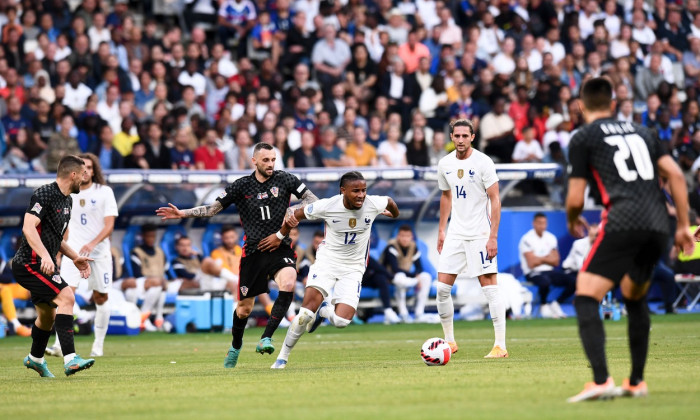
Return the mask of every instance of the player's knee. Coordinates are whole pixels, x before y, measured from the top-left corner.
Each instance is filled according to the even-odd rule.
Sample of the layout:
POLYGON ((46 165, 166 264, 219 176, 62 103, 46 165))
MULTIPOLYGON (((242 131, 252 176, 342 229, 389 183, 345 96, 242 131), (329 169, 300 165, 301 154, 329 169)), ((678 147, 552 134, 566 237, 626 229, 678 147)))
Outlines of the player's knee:
POLYGON ((253 301, 248 302, 248 299, 238 302, 238 304, 236 308, 236 314, 237 312, 239 318, 245 318, 249 316, 252 311, 253 307, 253 301))
POLYGON ((297 315, 295 319, 299 326, 306 326, 307 324, 315 319, 315 313, 312 311, 306 308, 302 307, 297 315))
POLYGON ((436 297, 437 301, 440 302, 444 302, 448 301, 451 297, 451 292, 452 286, 447 284, 438 282, 436 297))
POLYGON ((344 328, 346 327, 351 323, 351 319, 348 319, 342 318, 336 315, 333 319, 333 325, 337 328, 344 328))

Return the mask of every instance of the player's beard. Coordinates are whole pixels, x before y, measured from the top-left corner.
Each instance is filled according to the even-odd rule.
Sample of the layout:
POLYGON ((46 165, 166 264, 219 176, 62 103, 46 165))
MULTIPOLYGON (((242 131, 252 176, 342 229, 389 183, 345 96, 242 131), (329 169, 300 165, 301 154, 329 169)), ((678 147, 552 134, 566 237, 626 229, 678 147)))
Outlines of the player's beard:
POLYGON ((73 194, 76 194, 80 192, 80 188, 83 182, 82 183, 82 179, 80 182, 73 182, 71 185, 71 191, 69 191, 73 194))
POLYGON ((256 167, 257 172, 264 178, 266 179, 271 177, 272 174, 267 174, 265 168, 256 167))

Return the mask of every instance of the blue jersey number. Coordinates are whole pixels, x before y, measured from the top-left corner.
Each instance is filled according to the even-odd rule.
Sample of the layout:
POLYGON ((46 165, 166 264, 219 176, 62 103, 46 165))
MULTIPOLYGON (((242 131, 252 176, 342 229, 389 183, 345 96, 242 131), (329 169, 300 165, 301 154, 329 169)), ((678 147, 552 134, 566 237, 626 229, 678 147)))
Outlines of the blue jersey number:
POLYGON ((455 186, 457 198, 466 198, 466 193, 464 187, 459 185, 457 185, 455 186))
POLYGON ((87 223, 87 218, 85 213, 82 213, 80 216, 80 220, 82 225, 86 225, 87 223))
POLYGON ((345 235, 345 244, 355 244, 356 233, 352 232, 346 232, 345 235))

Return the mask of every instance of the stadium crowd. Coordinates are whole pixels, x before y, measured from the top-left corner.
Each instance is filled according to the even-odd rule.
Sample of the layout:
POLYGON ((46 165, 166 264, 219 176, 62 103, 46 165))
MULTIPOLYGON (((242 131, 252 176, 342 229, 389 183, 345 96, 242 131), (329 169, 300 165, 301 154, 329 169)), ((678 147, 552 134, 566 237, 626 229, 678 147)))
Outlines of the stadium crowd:
POLYGON ((589 78, 607 74, 614 84, 618 120, 638 122, 657 130, 660 139, 686 172, 692 207, 700 213, 700 8, 698 0, 677 1, 611 0, 376 0, 186 0, 182 2, 113 0, 1 0, 0 11, 0 173, 54 172, 61 156, 83 152, 96 153, 103 169, 249 170, 253 144, 264 141, 276 146, 278 168, 337 166, 432 166, 452 149, 446 129, 451 118, 470 118, 478 131, 474 145, 498 162, 554 162, 566 164, 568 139, 583 122, 577 99, 580 86, 589 78))

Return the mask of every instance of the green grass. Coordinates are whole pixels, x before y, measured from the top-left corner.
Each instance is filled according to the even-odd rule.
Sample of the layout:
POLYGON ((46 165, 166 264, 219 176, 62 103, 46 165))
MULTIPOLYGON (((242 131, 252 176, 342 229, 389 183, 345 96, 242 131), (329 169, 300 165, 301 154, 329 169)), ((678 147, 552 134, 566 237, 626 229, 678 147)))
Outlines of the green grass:
MULTIPOLYGON (((218 333, 181 335, 147 334, 135 337, 107 337, 104 356, 91 369, 67 378, 62 373, 62 361, 53 357, 47 361, 57 379, 42 379, 20 364, 30 347, 29 338, 10 337, 0 340, 0 419, 146 418, 151 419, 386 419, 597 419, 696 419, 700 413, 700 314, 653 317, 647 378, 651 395, 647 399, 567 404, 564 399, 578 392, 591 375, 578 338, 575 320, 540 320, 509 322, 508 331, 510 359, 492 360, 482 359, 492 346, 493 331, 490 322, 455 323, 460 350, 446 367, 426 367, 419 358, 420 345, 427 338, 441 335, 440 325, 352 326, 343 331, 324 326, 315 333, 303 336, 284 371, 270 371, 274 356, 253 353, 262 329, 246 330, 243 352, 235 370, 221 367, 231 335, 218 333)), ((606 322, 608 359, 612 376, 620 383, 630 372, 625 322, 606 322)), ((85 356, 90 353, 91 337, 77 337, 77 351, 85 356)), ((280 348, 286 329, 276 333, 276 346, 280 348)))

